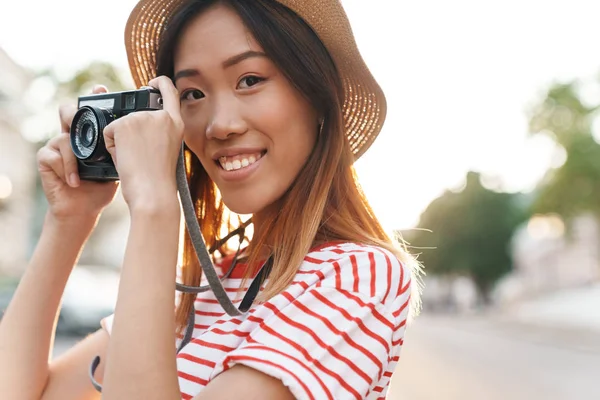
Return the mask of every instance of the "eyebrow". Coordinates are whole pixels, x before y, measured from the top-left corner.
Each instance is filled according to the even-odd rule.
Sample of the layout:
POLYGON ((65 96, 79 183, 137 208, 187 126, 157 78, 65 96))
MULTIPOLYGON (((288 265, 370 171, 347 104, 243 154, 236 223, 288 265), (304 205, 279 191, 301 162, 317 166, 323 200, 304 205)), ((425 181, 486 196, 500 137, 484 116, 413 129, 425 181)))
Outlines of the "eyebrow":
MULTIPOLYGON (((262 57, 267 58, 267 55, 265 53, 257 51, 250 50, 228 58, 222 64, 223 68, 226 69, 231 67, 247 59, 257 57, 262 57)), ((173 80, 175 83, 178 79, 186 77, 193 77, 201 75, 200 71, 196 69, 187 69, 177 72, 174 76, 173 80)))

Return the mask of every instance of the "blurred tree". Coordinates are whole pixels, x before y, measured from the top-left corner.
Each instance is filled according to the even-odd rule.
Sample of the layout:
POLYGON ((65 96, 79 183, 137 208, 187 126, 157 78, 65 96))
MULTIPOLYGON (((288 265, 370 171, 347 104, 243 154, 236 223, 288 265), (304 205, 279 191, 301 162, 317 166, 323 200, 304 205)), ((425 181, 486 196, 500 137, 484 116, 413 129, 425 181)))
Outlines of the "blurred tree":
POLYGON ((131 89, 131 83, 126 81, 120 72, 110 63, 95 61, 78 71, 71 77, 65 80, 60 78, 55 70, 51 69, 42 71, 41 75, 49 77, 55 82, 57 88, 54 100, 60 102, 67 100, 74 101, 78 96, 91 93, 93 85, 98 84, 103 84, 112 92, 121 91, 131 89))
POLYGON ((493 285, 497 280, 512 269, 512 262, 509 245, 513 233, 517 226, 526 219, 519 201, 519 195, 495 192, 487 189, 482 185, 479 173, 469 172, 466 178, 466 185, 462 191, 458 192, 447 191, 431 203, 422 214, 417 229, 404 235, 412 248, 421 250, 419 258, 429 274, 457 276, 462 275, 471 277, 479 290, 482 299, 487 302, 493 285))
POLYGON ((550 87, 543 100, 530 111, 530 133, 535 134, 545 134, 565 150, 566 156, 565 162, 557 168, 549 170, 536 191, 536 197, 532 205, 532 212, 543 213, 557 212, 567 220, 581 213, 591 212, 600 218, 600 150, 600 146, 593 137, 593 123, 597 115, 598 105, 592 106, 585 105, 577 89, 578 82, 572 82, 565 84, 556 84, 550 87))

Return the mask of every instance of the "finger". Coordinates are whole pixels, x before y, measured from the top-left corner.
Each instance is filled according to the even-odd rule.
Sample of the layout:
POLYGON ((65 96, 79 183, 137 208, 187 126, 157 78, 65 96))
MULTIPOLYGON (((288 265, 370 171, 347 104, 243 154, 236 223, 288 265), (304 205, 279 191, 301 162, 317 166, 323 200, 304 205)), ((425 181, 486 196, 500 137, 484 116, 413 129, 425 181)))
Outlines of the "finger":
MULTIPOLYGON (((59 107, 59 114, 61 125, 61 133, 69 133, 70 129, 74 116, 78 109, 75 105, 69 104, 64 104, 59 107)), ((92 94, 98 94, 107 93, 108 91, 107 87, 103 85, 97 84, 92 88, 92 94)))
POLYGON ((117 162, 115 140, 115 130, 118 126, 120 121, 116 120, 107 125, 103 131, 104 142, 106 149, 110 155, 117 169, 117 162))
POLYGON ((37 156, 38 168, 41 174, 48 176, 55 176, 63 181, 66 181, 64 177, 64 167, 62 159, 59 152, 55 149, 48 145, 43 147, 38 151, 37 156))
POLYGON ((61 133, 69 133, 70 131, 71 124, 73 120, 74 116, 77 111, 77 109, 74 105, 70 104, 64 104, 59 107, 59 114, 61 126, 61 133))
POLYGON ((180 104, 179 93, 169 78, 165 76, 161 76, 150 80, 149 85, 159 90, 163 101, 163 109, 170 115, 172 119, 177 121, 181 119, 180 112, 180 104))
POLYGON ((97 94, 108 93, 108 89, 106 86, 99 84, 93 86, 92 92, 93 94, 97 94))
POLYGON ((78 187, 80 183, 77 160, 72 150, 70 141, 70 137, 65 135, 61 139, 59 143, 59 150, 63 161, 64 175, 67 183, 72 187, 78 187))

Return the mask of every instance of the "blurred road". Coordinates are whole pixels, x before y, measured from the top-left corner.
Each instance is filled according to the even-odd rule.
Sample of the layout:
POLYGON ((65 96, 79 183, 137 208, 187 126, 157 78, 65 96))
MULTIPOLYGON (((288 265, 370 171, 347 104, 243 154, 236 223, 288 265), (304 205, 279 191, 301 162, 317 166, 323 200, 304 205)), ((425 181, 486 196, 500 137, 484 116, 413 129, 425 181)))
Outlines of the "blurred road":
MULTIPOLYGON (((562 329, 545 329, 477 317, 435 317, 422 315, 409 327, 399 367, 393 378, 388 400, 559 400, 600 400, 600 334, 562 329)), ((63 352, 75 343, 76 338, 57 338, 55 356, 63 352)))
POLYGON ((596 400, 600 399, 600 333, 543 328, 472 317, 433 317, 422 315, 408 329, 399 367, 394 375, 388 399, 393 400, 506 400, 596 400))

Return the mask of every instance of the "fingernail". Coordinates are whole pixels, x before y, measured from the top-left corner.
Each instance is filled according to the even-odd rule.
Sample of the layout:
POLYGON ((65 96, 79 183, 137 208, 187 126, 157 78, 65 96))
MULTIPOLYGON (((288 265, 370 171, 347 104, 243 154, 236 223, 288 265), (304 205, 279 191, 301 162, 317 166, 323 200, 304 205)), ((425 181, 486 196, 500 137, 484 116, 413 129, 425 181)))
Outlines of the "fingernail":
POLYGON ((78 187, 79 185, 79 178, 77 174, 72 172, 69 178, 69 182, 70 186, 74 187, 78 187))

